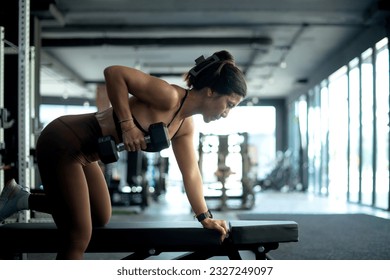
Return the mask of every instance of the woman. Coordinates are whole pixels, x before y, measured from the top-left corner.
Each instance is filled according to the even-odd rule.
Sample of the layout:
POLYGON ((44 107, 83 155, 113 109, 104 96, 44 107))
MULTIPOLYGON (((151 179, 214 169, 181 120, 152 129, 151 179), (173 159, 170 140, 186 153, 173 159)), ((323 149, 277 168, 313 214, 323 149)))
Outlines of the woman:
POLYGON ((170 84, 160 79, 131 68, 120 66, 107 67, 104 72, 108 96, 112 105, 110 109, 93 114, 63 116, 50 123, 42 132, 37 143, 37 160, 45 195, 32 195, 12 179, 5 187, 0 197, 0 222, 18 210, 29 209, 51 213, 61 234, 63 247, 58 252, 57 259, 82 259, 91 238, 93 227, 107 224, 111 216, 111 206, 109 194, 103 174, 98 164, 97 139, 102 136, 112 135, 118 143, 123 142, 128 151, 146 150, 145 135, 150 124, 160 122, 166 122, 174 154, 183 177, 185 190, 193 211, 203 227, 219 231, 223 240, 228 231, 226 221, 213 219, 204 199, 202 181, 193 144, 194 128, 192 115, 201 114, 206 123, 226 116, 246 96, 246 85, 243 74, 235 65, 231 54, 226 51, 220 51, 205 59, 201 57, 196 60, 196 65, 187 74, 185 78, 189 89, 170 84))

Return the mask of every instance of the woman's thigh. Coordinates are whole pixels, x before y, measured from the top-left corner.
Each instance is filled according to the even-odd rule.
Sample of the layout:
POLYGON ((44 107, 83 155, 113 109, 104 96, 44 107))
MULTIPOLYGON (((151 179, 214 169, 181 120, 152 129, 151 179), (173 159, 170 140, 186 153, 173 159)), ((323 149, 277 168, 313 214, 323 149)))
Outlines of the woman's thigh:
POLYGON ((93 225, 96 226, 102 226, 108 223, 112 213, 110 197, 107 185, 106 180, 100 167, 96 161, 83 167, 88 186, 91 212, 93 225))
POLYGON ((77 231, 78 233, 83 232, 88 236, 92 228, 91 211, 88 184, 84 170, 81 164, 74 160, 61 160, 50 164, 46 162, 39 164, 42 182, 52 210, 53 217, 58 227, 64 229, 77 231))
POLYGON ((84 166, 76 161, 70 159, 51 163, 40 164, 41 178, 52 209, 53 217, 57 224, 81 230, 89 230, 93 225, 98 226, 106 225, 111 217, 111 202, 105 178, 97 162, 84 166))

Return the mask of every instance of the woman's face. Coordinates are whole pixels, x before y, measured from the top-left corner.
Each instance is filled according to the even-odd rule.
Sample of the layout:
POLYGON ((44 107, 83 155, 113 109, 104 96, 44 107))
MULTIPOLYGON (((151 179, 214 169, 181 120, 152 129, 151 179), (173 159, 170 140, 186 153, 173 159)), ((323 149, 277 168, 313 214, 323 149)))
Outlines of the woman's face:
POLYGON ((221 117, 226 118, 228 115, 231 109, 235 107, 241 102, 242 98, 240 95, 233 93, 229 95, 221 95, 215 92, 210 92, 209 97, 206 101, 206 107, 203 113, 203 118, 206 123, 220 119, 221 117))

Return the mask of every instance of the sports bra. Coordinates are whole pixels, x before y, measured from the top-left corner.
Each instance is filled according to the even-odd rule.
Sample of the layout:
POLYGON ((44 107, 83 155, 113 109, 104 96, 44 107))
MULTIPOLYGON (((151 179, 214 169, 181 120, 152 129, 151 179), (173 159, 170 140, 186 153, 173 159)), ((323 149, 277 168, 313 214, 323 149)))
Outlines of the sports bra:
MULTIPOLYGON (((121 142, 123 141, 122 136, 122 132, 118 117, 114 111, 113 109, 113 116, 117 133, 119 138, 121 142)), ((186 89, 185 95, 181 101, 180 105, 178 109, 171 120, 167 125, 168 128, 174 120, 182 108, 185 101, 188 95, 189 91, 187 90, 186 89)), ((134 116, 135 115, 132 115, 133 121, 137 128, 143 132, 145 136, 149 136, 149 132, 143 128, 134 116)), ((173 136, 172 139, 174 138, 182 126, 182 123, 183 125, 185 119, 184 118, 181 122, 179 127, 173 136)))

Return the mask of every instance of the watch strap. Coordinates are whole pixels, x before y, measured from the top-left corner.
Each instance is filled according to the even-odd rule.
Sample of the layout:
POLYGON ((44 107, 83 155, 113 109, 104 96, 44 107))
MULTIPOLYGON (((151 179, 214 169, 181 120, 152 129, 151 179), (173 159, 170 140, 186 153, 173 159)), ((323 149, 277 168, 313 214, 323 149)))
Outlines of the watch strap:
POLYGON ((200 222, 206 219, 207 218, 213 218, 213 216, 210 210, 207 210, 209 211, 200 214, 196 216, 197 220, 200 222))

